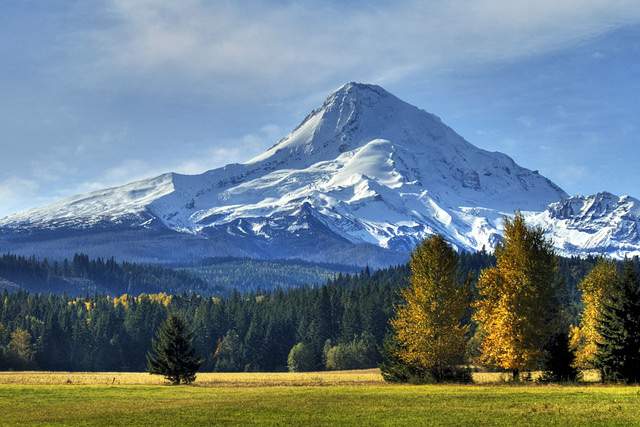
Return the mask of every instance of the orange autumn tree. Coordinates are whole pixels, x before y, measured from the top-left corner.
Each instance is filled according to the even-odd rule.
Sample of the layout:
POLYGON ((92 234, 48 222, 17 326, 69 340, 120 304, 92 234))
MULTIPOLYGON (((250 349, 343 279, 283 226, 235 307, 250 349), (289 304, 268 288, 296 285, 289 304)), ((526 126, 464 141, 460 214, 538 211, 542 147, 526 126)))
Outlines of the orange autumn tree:
POLYGON ((396 314, 391 323, 397 344, 396 357, 406 365, 423 372, 428 372, 431 378, 436 381, 454 379, 457 365, 463 362, 468 326, 462 322, 470 309, 469 298, 469 281, 458 280, 458 255, 441 236, 436 235, 428 238, 419 245, 412 254, 410 264, 411 271, 410 286, 401 292, 405 303, 397 308, 396 314))
POLYGON ((513 219, 505 219, 504 230, 504 240, 496 249, 496 266, 482 271, 477 286, 479 297, 474 305, 475 309, 474 318, 478 324, 480 340, 481 363, 512 371, 514 380, 518 380, 520 371, 538 368, 545 358, 544 349, 556 328, 554 323, 557 318, 557 260, 550 241, 546 240, 541 229, 527 227, 523 215, 517 212, 513 219))
POLYGON ((609 260, 601 259, 579 285, 583 307, 579 326, 571 329, 570 343, 576 357, 574 364, 576 368, 590 369, 595 367, 594 363, 597 350, 597 342, 601 340, 597 327, 604 301, 611 295, 619 278, 615 262, 609 260))

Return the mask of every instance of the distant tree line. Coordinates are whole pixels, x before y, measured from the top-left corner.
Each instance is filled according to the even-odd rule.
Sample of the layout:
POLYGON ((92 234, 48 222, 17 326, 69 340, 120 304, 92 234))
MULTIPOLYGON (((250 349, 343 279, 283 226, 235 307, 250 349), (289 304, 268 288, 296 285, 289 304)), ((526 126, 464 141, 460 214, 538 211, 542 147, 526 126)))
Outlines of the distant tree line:
POLYGON ((105 259, 101 258, 90 259, 86 254, 76 254, 73 258, 60 261, 41 260, 34 257, 26 257, 9 254, 0 256, 0 278, 15 284, 20 288, 36 293, 47 293, 77 295, 86 295, 107 294, 111 295, 153 293, 179 293, 185 291, 213 294, 221 292, 220 288, 212 288, 205 280, 187 272, 158 266, 116 261, 114 258, 105 259))
POLYGON ((279 288, 287 288, 308 285, 322 285, 337 274, 357 273, 362 269, 352 266, 306 262, 299 260, 261 260, 246 258, 220 257, 218 258, 208 258, 195 265, 180 268, 182 270, 201 278, 207 282, 211 288, 223 292, 217 292, 221 295, 238 289, 244 292, 262 292, 269 291, 279 288))
MULTIPOLYGON (((238 293, 217 297, 188 293, 174 295, 155 293, 134 295, 81 297, 5 291, 0 295, 0 369, 33 369, 89 371, 141 371, 147 368, 147 356, 156 331, 171 314, 183 320, 193 334, 193 345, 205 371, 263 371, 341 369, 376 367, 385 357, 385 340, 390 334, 389 325, 409 283, 410 266, 404 265, 372 272, 367 269, 358 274, 340 274, 323 286, 263 292, 238 293)), ((596 265, 597 259, 562 259, 557 259, 558 302, 570 324, 578 325, 582 304, 578 283, 596 265)), ((477 284, 480 271, 496 266, 496 257, 485 252, 456 254, 455 280, 463 280, 471 297, 477 298, 479 290, 477 284)), ((129 264, 79 258, 49 267, 52 272, 70 270, 76 275, 97 278, 97 273, 111 270, 131 273, 129 264)), ((466 310, 462 317, 464 334, 475 332, 477 323, 466 310)), ((38 261, 19 259, 37 267, 38 261)))

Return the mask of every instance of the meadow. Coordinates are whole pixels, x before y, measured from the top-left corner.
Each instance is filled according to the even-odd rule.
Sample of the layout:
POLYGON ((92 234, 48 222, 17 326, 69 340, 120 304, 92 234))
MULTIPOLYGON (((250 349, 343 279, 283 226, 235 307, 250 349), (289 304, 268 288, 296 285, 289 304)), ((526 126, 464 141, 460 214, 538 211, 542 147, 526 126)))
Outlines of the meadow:
POLYGON ((309 373, 244 373, 238 374, 202 373, 193 386, 166 386, 160 378, 142 373, 56 373, 22 372, 0 374, 0 424, 5 425, 227 425, 538 425, 640 425, 640 387, 589 385, 512 385, 503 382, 499 374, 482 374, 476 379, 485 383, 470 385, 397 385, 384 383, 377 370, 309 373))

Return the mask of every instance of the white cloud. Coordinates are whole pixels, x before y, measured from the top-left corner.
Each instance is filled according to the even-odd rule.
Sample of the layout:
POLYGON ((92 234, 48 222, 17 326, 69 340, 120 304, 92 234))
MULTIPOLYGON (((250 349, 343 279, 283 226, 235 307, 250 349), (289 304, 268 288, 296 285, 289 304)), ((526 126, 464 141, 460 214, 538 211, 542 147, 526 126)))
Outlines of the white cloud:
POLYGON ((279 126, 272 124, 268 124, 263 126, 255 132, 249 133, 236 138, 227 139, 219 142, 216 146, 208 149, 196 157, 183 161, 171 169, 179 173, 190 174, 197 174, 213 168, 223 166, 230 163, 239 163, 247 161, 251 158, 263 152, 269 145, 274 143, 278 138, 282 136, 282 131, 279 126))
POLYGON ((34 199, 38 199, 38 191, 40 187, 37 181, 14 176, 10 176, 0 181, 0 217, 16 210, 25 208, 29 202, 33 203, 34 199))
POLYGON ((577 184, 587 176, 589 169, 583 165, 573 164, 568 164, 564 163, 562 167, 556 169, 557 178, 568 185, 573 185, 577 184))
MULTIPOLYGON (((158 133, 143 131, 157 120, 172 119, 174 104, 181 113, 188 108, 241 114, 273 109, 275 114, 266 114, 255 120, 290 122, 308 112, 307 108, 346 80, 358 80, 384 84, 401 80, 412 82, 434 75, 512 61, 569 47, 623 25, 640 22, 640 8, 635 0, 449 0, 378 2, 247 1, 185 0, 170 2, 159 0, 101 0, 109 6, 106 15, 97 2, 81 6, 88 19, 81 12, 45 44, 47 54, 30 53, 34 57, 47 58, 37 69, 61 91, 53 94, 58 109, 46 123, 66 123, 50 135, 18 135, 20 141, 39 140, 32 151, 20 150, 5 155, 4 172, 21 178, 0 179, 0 213, 40 204, 46 197, 57 197, 119 184, 173 170, 193 174, 229 163, 246 161, 285 134, 273 125, 233 138, 203 142, 204 131, 183 136, 185 140, 198 142, 200 149, 181 146, 167 155, 157 155, 154 150, 165 149, 162 131, 172 126, 158 126, 158 133), (111 152, 129 158, 118 164, 111 152), (129 150, 139 146, 147 147, 148 158, 142 150, 129 150), (235 108, 225 108, 235 102, 235 108)), ((559 104, 554 110, 559 123, 547 132, 558 134, 577 112, 559 104)), ((254 117, 231 124, 211 126, 207 133, 228 135, 232 126, 246 126, 254 117)), ((512 154, 520 142, 508 138, 491 143, 512 154)), ((535 125, 525 114, 520 119, 522 126, 535 125)), ((16 120, 35 126, 27 115, 16 120)), ((491 135, 493 131, 482 128, 480 132, 491 135)), ((34 91, 40 91, 41 84, 33 84, 34 91)), ((180 126, 194 126, 187 119, 180 126)))
POLYGON ((321 88, 347 80, 364 80, 383 83, 422 73, 443 71, 456 67, 507 61, 560 49, 620 26, 640 21, 640 11, 635 0, 490 0, 462 1, 438 0, 423 2, 416 0, 368 4, 292 2, 235 2, 188 0, 169 2, 158 0, 109 0, 115 24, 92 34, 93 48, 99 55, 97 75, 125 74, 164 87, 176 84, 183 90, 212 91, 218 94, 228 93, 273 96, 273 92, 299 94, 301 83, 307 93, 312 87, 321 88))
POLYGON ((518 117, 517 116, 516 120, 518 123, 527 128, 532 128, 536 123, 536 122, 535 118, 527 115, 522 115, 518 117))

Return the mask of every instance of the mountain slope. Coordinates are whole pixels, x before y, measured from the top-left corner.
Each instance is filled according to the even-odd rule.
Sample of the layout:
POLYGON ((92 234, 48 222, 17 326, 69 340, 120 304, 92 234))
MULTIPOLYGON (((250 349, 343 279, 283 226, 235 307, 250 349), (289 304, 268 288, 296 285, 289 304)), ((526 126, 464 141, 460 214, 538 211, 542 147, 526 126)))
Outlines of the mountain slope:
POLYGON ((576 254, 602 254, 617 258, 640 255, 640 201, 629 196, 620 197, 607 192, 604 192, 589 196, 577 196, 552 204, 543 212, 529 214, 527 219, 532 223, 546 230, 548 237, 552 239, 560 252, 567 255, 576 254))
MULTIPOLYGON (((267 258, 298 258, 327 262, 380 265, 402 262, 416 242, 434 232, 440 233, 461 249, 493 248, 500 239, 502 217, 515 211, 544 212, 549 204, 567 199, 568 195, 548 179, 519 165, 502 153, 488 152, 470 144, 435 116, 406 103, 377 86, 350 82, 331 94, 319 108, 311 112, 297 128, 264 153, 244 164, 233 164, 193 176, 169 174, 69 199, 50 206, 9 216, 0 221, 0 248, 23 252, 60 255, 79 250, 96 256, 118 254, 122 258, 159 262, 193 260, 208 256, 233 256, 267 258)), ((535 220, 552 230, 559 221, 540 214, 535 220)), ((573 253, 582 250, 565 245, 573 253)))

